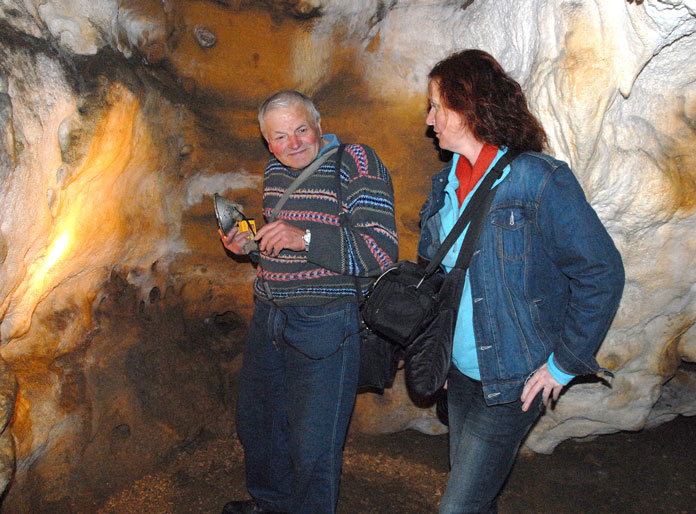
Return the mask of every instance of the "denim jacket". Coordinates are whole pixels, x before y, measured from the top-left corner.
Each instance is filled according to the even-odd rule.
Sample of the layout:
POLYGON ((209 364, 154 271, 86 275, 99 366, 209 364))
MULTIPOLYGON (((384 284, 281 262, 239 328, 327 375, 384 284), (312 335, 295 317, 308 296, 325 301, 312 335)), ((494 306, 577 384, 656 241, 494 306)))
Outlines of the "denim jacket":
MULTIPOLYGON (((525 152, 513 161, 510 173, 499 185, 469 267, 473 305, 474 331, 479 368, 486 402, 490 405, 510 402, 519 399, 525 380, 554 353, 554 362, 560 370, 572 375, 594 374, 603 371, 593 356, 605 336, 616 312, 624 286, 624 271, 620 255, 598 216, 586 200, 582 189, 567 164, 541 153, 525 152)), ((418 253, 421 258, 430 260, 439 246, 440 211, 451 163, 432 178, 432 189, 420 212, 421 228, 418 253)))

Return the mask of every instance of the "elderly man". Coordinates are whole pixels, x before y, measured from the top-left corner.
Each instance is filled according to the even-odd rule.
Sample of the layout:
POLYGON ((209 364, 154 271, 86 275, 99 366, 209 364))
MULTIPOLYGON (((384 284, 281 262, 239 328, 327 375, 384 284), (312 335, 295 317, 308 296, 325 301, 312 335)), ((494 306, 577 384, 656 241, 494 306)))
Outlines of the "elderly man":
POLYGON ((333 513, 336 508, 344 442, 355 397, 359 364, 360 341, 355 284, 365 291, 372 277, 396 261, 398 244, 394 215, 393 188, 389 174, 375 151, 363 144, 348 144, 342 153, 341 170, 336 169, 336 150, 341 144, 335 135, 322 135, 319 113, 310 99, 297 91, 282 91, 268 98, 259 109, 259 126, 272 154, 264 175, 263 210, 268 223, 254 235, 234 229, 222 237, 223 245, 235 254, 242 254, 250 236, 258 242, 260 253, 254 290, 256 301, 240 376, 237 409, 237 430, 245 452, 246 478, 251 500, 228 502, 222 513, 333 513), (317 169, 288 196, 280 209, 273 209, 300 174, 313 164, 317 169), (337 205, 336 173, 340 176, 342 205, 337 205), (345 212, 350 223, 339 223, 339 212, 345 212))

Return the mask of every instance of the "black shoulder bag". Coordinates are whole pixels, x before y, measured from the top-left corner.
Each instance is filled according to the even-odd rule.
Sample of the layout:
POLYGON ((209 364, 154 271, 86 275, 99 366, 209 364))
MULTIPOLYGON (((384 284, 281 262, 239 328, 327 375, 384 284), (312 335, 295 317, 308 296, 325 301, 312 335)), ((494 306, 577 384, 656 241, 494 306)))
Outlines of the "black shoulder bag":
MULTIPOLYGON (((355 276, 356 299, 358 306, 358 315, 360 327, 361 342, 360 347, 360 368, 358 382, 358 389, 382 390, 393 382, 398 366, 403 354, 403 348, 381 337, 366 326, 363 322, 360 313, 360 308, 363 298, 362 289, 359 278, 355 276)), ((342 197, 341 166, 344 145, 340 145, 335 157, 336 195, 340 225, 342 229, 350 229, 350 220, 343 208, 342 197)))
POLYGON ((365 324, 375 332, 406 347, 405 360, 406 379, 411 391, 418 396, 427 397, 433 395, 444 385, 451 361, 453 337, 462 290, 468 267, 497 188, 492 186, 501 176, 504 169, 519 154, 509 149, 499 160, 480 185, 462 214, 428 265, 424 267, 409 261, 401 261, 385 272, 374 282, 361 306, 361 313, 365 324), (455 266, 447 275, 440 267, 440 263, 451 247, 470 223, 455 266))

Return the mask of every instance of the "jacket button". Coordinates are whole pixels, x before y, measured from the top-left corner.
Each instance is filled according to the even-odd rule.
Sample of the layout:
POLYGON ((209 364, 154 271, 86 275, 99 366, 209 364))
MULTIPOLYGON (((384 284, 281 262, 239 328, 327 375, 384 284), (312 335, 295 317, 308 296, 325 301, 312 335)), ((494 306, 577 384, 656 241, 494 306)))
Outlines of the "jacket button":
POLYGON ((488 345, 486 346, 479 346, 480 350, 484 351, 489 349, 492 348, 492 345, 488 345))

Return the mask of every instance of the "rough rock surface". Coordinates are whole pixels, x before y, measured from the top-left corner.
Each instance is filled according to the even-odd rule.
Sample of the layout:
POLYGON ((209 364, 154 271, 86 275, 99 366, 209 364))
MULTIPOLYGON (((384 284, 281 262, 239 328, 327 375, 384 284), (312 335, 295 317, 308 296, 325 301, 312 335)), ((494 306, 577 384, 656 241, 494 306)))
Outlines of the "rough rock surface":
MULTIPOLYGON (((323 114, 322 127, 348 141, 365 141, 377 149, 395 178, 402 258, 414 258, 418 209, 425 196, 429 177, 440 165, 430 139, 424 137, 425 77, 432 64, 453 50, 474 46, 492 52, 521 84, 550 136, 550 152, 569 162, 622 253, 628 280, 619 313, 597 357, 617 375, 611 384, 579 379, 541 419, 525 444, 536 452, 550 452, 561 440, 656 425, 680 414, 696 415, 696 376, 684 362, 696 362, 696 241, 693 237, 696 221, 696 5, 693 0, 602 1, 526 0, 476 1, 393 0, 388 2, 334 0, 252 1, 4 0, 0 8, 0 354, 9 368, 0 375, 0 418, 14 416, 0 438, 0 488, 11 474, 16 446, 16 475, 2 506, 8 512, 30 512, 60 505, 66 491, 85 496, 117 486, 120 480, 156 465, 157 457, 207 431, 222 432, 233 411, 232 394, 245 325, 251 309, 252 266, 226 256, 218 241, 210 200, 214 191, 236 198, 260 219, 258 190, 266 154, 256 127, 255 106, 273 90, 295 86, 314 96, 323 114)), ((439 432, 432 410, 413 406, 399 384, 383 397, 360 397, 353 429, 382 432, 412 427, 439 432)))

